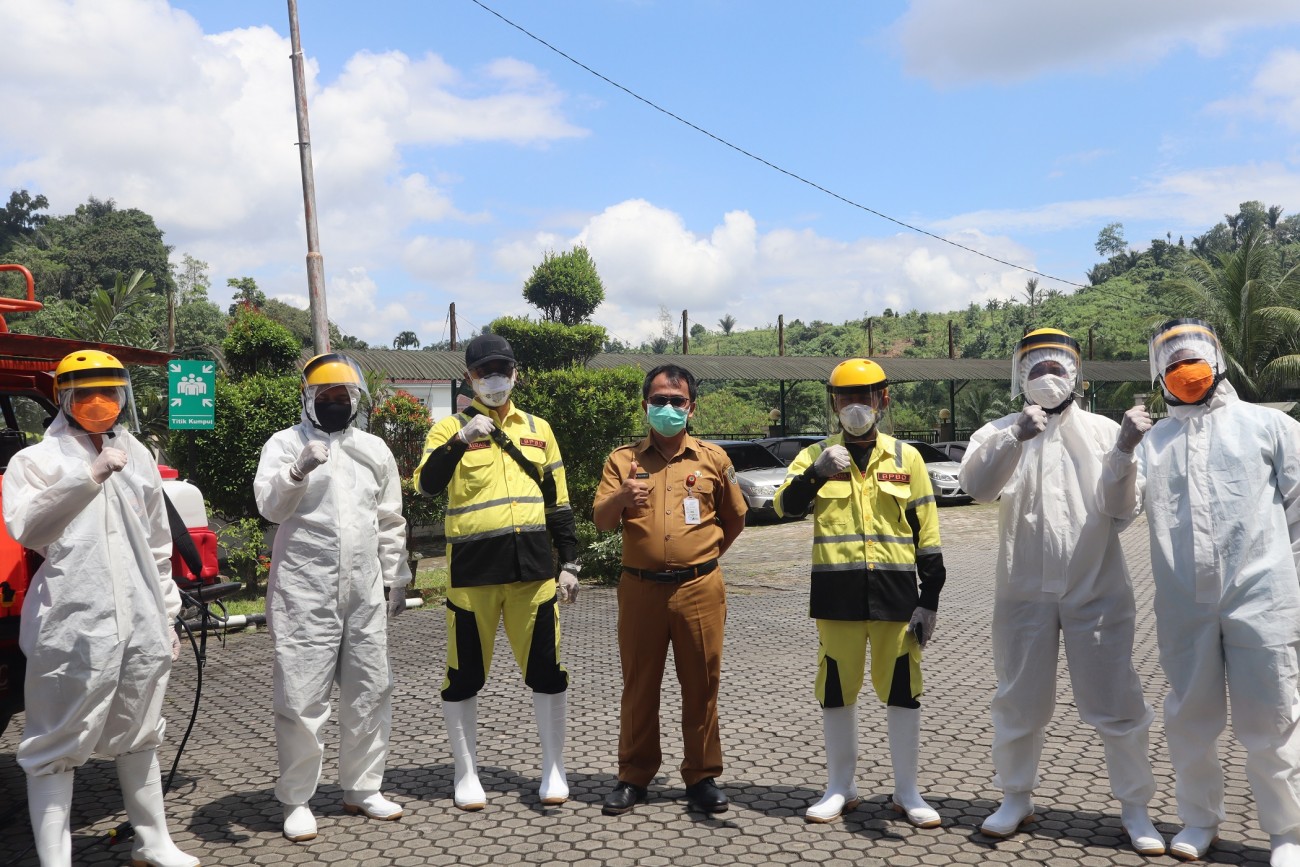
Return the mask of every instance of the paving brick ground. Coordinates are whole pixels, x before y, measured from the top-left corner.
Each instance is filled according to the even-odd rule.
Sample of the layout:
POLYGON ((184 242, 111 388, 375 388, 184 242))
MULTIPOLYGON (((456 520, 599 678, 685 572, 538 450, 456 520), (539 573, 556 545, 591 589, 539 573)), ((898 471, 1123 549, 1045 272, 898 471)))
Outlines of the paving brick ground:
MULTIPOLYGON (((586 587, 578 604, 563 610, 564 656, 573 679, 568 760, 573 798, 560 808, 542 807, 536 797, 537 747, 530 699, 504 643, 480 702, 479 758, 490 807, 479 814, 461 813, 450 804, 452 768, 438 706, 445 634, 441 612, 413 611, 395 621, 391 653, 399 678, 386 792, 407 808, 400 823, 379 823, 343 814, 332 759, 314 802, 322 835, 308 844, 290 844, 279 835, 280 808, 272 796, 275 762, 271 720, 270 647, 266 632, 236 635, 210 650, 200 718, 168 803, 177 842, 208 865, 288 864, 385 865, 498 864, 665 865, 702 864, 984 864, 1119 865, 1180 863, 1169 857, 1146 859, 1128 850, 1106 782, 1101 743, 1073 709, 1062 655, 1057 712, 1044 750, 1038 822, 1011 840, 995 842, 978 835, 978 824, 996 805, 989 751, 991 577, 997 545, 994 508, 965 506, 940 511, 949 576, 935 641, 926 652, 921 786, 945 820, 940 829, 913 830, 887 808, 890 777, 882 706, 864 701, 858 782, 866 801, 842 823, 805 825, 801 811, 819 796, 825 777, 819 710, 812 695, 816 638, 805 608, 810 522, 750 527, 724 561, 731 590, 720 707, 727 769, 720 781, 732 797, 732 810, 710 818, 687 812, 679 775, 678 701, 671 678, 664 692, 665 768, 652 786, 652 800, 624 817, 602 817, 599 802, 614 779, 619 686, 613 590, 586 587)), ((76 864, 126 864, 126 847, 104 847, 99 840, 124 818, 111 763, 95 760, 78 772, 73 821, 76 864)), ((1238 745, 1225 740, 1229 818, 1210 863, 1267 864, 1267 841, 1254 819, 1238 745)), ((1135 658, 1150 700, 1158 705, 1167 688, 1157 665, 1145 525, 1140 522, 1124 534, 1141 612, 1135 658)), ((22 777, 13 758, 22 721, 19 716, 0 739, 0 866, 9 863, 31 840, 22 799, 22 777)), ((1158 712, 1152 738, 1158 790, 1152 813, 1167 837, 1178 829, 1162 721, 1158 712)), ((188 714, 194 679, 193 661, 180 666, 172 680, 168 764, 188 714)), ((30 853, 16 863, 36 864, 30 853)))

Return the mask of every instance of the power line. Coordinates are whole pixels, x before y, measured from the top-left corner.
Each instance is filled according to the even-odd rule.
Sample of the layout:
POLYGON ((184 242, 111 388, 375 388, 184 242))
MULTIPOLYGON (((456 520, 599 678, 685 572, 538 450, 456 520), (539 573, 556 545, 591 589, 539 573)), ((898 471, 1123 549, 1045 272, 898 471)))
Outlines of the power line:
POLYGON ((1085 284, 1058 277, 1000 258, 952 240, 896 218, 846 197, 737 145, 682 117, 595 70, 478 0, 469 0, 511 27, 589 73, 653 109, 706 136, 714 141, 774 170, 846 204, 864 211, 912 231, 983 258, 1018 270, 1078 288, 1090 288, 1085 284))

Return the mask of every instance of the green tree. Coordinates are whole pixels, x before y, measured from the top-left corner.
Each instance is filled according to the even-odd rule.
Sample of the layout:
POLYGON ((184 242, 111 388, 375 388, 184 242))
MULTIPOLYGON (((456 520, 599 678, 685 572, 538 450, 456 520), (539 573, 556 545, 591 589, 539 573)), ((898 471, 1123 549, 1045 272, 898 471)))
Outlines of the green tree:
POLYGON ((27 239, 48 222, 50 216, 36 213, 48 208, 48 201, 44 195, 31 196, 26 189, 12 192, 7 205, 0 212, 0 254, 6 253, 15 243, 27 239))
POLYGON ((232 376, 236 379, 256 374, 283 375, 293 371, 302 348, 299 342, 288 329, 253 308, 238 309, 231 320, 228 333, 221 345, 226 365, 232 376))
POLYGON ((419 339, 415 332, 408 330, 404 330, 395 337, 392 344, 394 349, 419 349, 421 344, 419 339))
POLYGON ((730 335, 736 324, 735 318, 729 314, 725 314, 722 318, 718 320, 718 324, 724 335, 730 335))
POLYGON ((1272 400, 1300 380, 1300 288, 1300 267, 1281 268, 1277 249, 1266 232, 1257 227, 1245 236, 1236 251, 1218 254, 1214 260, 1196 257, 1187 262, 1183 275, 1165 288, 1172 298, 1191 314, 1213 324, 1225 353, 1229 380, 1245 400, 1272 400))
POLYGON ((597 272, 595 264, 585 247, 577 246, 570 252, 557 255, 552 252, 545 253, 542 263, 535 266, 523 289, 524 297, 542 312, 543 321, 575 326, 589 321, 591 315, 603 301, 605 296, 603 284, 597 272))
POLYGON ((397 390, 384 400, 377 402, 369 420, 370 431, 383 438, 393 453, 402 480, 403 514, 411 531, 418 527, 427 527, 442 520, 445 510, 447 495, 445 490, 434 497, 417 495, 412 479, 422 457, 427 433, 431 426, 428 410, 413 395, 401 390, 397 390))
POLYGON ((1099 233, 1097 240, 1094 245, 1099 256, 1109 257, 1125 251, 1127 246, 1123 233, 1123 223, 1114 222, 1106 225, 1099 233))
POLYGON ((502 317, 490 323, 487 330, 503 337, 510 342, 520 367, 529 370, 551 369, 584 363, 599 352, 605 341, 606 333, 603 327, 592 325, 565 326, 554 322, 536 322, 520 317, 502 317))
POLYGON ((259 289, 253 277, 227 278, 227 286, 235 290, 234 299, 228 310, 229 315, 234 316, 241 307, 250 307, 259 311, 268 303, 264 292, 259 289))

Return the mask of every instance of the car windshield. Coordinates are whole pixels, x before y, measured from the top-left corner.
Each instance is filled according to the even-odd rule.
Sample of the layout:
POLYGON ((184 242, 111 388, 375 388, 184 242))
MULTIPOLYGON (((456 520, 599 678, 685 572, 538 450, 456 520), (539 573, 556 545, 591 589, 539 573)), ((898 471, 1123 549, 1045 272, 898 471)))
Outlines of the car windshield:
POLYGON ((948 462, 952 459, 931 445, 927 443, 916 441, 908 441, 920 454, 926 463, 941 462, 948 462))
POLYGON ((781 468, 785 466, 769 451, 757 443, 742 442, 721 444, 737 471, 771 468, 781 468))

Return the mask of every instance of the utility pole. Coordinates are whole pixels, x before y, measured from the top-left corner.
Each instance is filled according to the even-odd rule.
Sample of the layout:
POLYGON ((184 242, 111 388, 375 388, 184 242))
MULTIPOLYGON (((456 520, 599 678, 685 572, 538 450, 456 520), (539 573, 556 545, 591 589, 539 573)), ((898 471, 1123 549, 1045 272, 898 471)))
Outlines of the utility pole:
POLYGON ((868 317, 867 322, 868 356, 869 358, 874 357, 873 332, 873 318, 868 317))
POLYGON ((292 50, 291 59, 294 85, 300 156, 308 250, 306 259, 309 299, 314 349, 315 354, 322 354, 330 351, 327 313, 324 286, 323 258, 320 249, 315 199, 314 176, 310 146, 310 138, 303 58, 298 21, 297 0, 287 0, 292 50))
POLYGON ((688 314, 688 310, 683 309, 681 316, 682 337, 683 355, 689 354, 688 314))
POLYGON ((778 356, 785 356, 784 325, 784 318, 783 314, 778 314, 778 356))
POLYGON ((456 307, 455 302, 451 302, 449 311, 450 329, 450 337, 449 346, 451 351, 455 351, 457 347, 456 307))

